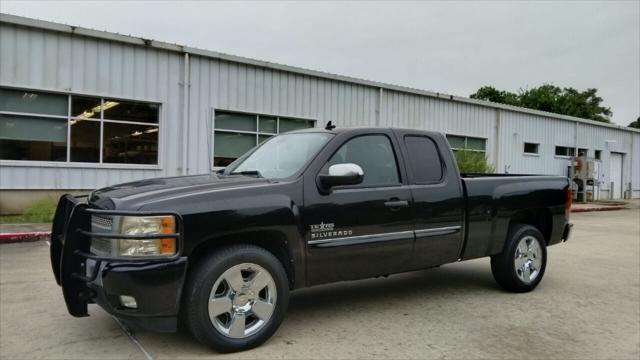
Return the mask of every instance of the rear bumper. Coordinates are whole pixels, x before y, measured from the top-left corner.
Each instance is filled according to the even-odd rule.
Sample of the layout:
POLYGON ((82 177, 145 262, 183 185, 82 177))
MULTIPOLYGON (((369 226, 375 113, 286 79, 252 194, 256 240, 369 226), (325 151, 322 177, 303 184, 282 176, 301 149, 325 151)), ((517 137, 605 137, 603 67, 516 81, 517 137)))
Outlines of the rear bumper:
POLYGON ((562 241, 567 241, 571 235, 572 227, 573 229, 573 224, 569 223, 567 223, 564 228, 562 236, 562 241))
MULTIPOLYGON (((51 260, 54 276, 61 287, 69 313, 76 317, 89 316, 88 303, 97 303, 109 313, 125 321, 147 329, 158 331, 176 331, 181 294, 187 267, 187 259, 181 255, 182 247, 182 218, 176 214, 177 233, 161 235, 175 237, 178 241, 178 253, 170 257, 149 259, 126 259, 90 254, 91 232, 90 220, 93 213, 119 215, 123 213, 91 209, 72 196, 66 195, 60 198, 54 219, 51 237, 51 260), (132 296, 137 302, 137 308, 127 308, 121 304, 120 295, 132 296)), ((158 238, 158 235, 136 236, 136 239, 158 238)), ((99 234, 103 239, 106 234, 99 234)), ((113 235, 116 238, 123 235, 113 235)))

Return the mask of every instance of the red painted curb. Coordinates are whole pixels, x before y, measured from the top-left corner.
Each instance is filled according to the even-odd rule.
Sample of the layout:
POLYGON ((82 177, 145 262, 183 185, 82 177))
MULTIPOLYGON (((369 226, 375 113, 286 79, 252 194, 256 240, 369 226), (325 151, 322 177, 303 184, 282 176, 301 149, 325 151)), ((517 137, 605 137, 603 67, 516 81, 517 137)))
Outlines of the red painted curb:
POLYGON ((0 244, 9 243, 24 242, 28 242, 44 240, 50 238, 50 231, 43 231, 41 232, 33 232, 11 233, 0 233, 0 244))
POLYGON ((572 208, 571 211, 572 213, 585 212, 606 211, 617 210, 626 209, 626 207, 624 206, 608 206, 604 207, 600 207, 582 208, 572 208))

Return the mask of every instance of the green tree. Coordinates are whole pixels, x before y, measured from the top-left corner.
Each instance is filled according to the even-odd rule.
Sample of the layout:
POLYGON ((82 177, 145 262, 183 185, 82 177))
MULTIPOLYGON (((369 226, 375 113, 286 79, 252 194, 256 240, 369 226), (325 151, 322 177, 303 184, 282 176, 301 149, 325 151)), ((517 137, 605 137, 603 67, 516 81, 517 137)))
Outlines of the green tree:
POLYGON ((488 86, 481 87, 478 91, 470 96, 471 98, 484 100, 549 112, 590 119, 603 122, 610 122, 610 117, 612 114, 610 108, 602 105, 603 99, 597 95, 597 89, 588 89, 584 91, 580 91, 573 88, 561 88, 552 84, 543 84, 541 86, 529 89, 520 89, 517 94, 506 91, 498 90, 492 87, 488 86))
POLYGON ((510 105, 519 106, 518 94, 513 93, 505 91, 497 90, 496 88, 489 86, 482 87, 475 93, 470 96, 473 99, 477 99, 506 104, 510 105))
POLYGON ((456 150, 454 152, 459 170, 462 173, 493 173, 495 169, 493 165, 489 164, 486 156, 484 153, 463 148, 463 149, 456 150))
POLYGON ((630 123, 628 126, 629 127, 640 129, 640 115, 635 121, 630 123))

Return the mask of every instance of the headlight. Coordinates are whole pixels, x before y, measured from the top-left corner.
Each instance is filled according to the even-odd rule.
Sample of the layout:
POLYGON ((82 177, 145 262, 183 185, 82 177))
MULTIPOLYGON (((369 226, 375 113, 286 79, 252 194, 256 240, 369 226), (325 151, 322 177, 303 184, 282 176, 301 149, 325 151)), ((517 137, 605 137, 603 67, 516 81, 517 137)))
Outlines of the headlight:
MULTIPOLYGON (((171 234, 176 232, 176 222, 175 217, 170 215, 164 216, 111 216, 107 217, 94 215, 92 218, 92 232, 102 232, 127 235, 152 235, 171 234)), ((156 239, 146 239, 142 240, 130 239, 120 239, 92 238, 91 251, 98 254, 108 254, 112 256, 134 257, 155 256, 170 256, 176 253, 176 238, 164 238, 160 237, 156 239)))
MULTIPOLYGON (((141 235, 164 234, 175 233, 175 218, 172 216, 125 216, 121 218, 120 229, 120 234, 131 235, 141 235)), ((118 255, 123 256, 145 256, 174 255, 176 252, 176 238, 161 238, 157 239, 140 240, 124 239, 118 240, 118 255)))

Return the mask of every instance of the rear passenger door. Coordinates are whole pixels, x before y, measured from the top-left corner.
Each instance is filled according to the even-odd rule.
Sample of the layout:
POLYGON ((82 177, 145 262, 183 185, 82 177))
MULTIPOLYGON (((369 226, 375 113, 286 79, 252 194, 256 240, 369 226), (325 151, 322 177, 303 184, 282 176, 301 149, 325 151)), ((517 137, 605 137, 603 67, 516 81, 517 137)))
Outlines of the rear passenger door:
POLYGON ((310 285, 328 282, 364 278, 407 270, 414 241, 410 191, 407 185, 396 140, 390 130, 369 131, 365 133, 351 135, 343 134, 315 163, 316 168, 308 171, 305 180, 305 205, 302 218, 306 231, 308 279, 310 285), (364 179, 362 184, 336 187, 328 194, 320 191, 316 185, 317 175, 328 172, 329 166, 344 163, 358 164, 364 171, 364 179))
POLYGON ((406 131, 397 131, 398 139, 403 142, 410 190, 414 201, 412 208, 413 212, 414 228, 416 238, 411 263, 413 268, 422 268, 456 261, 459 257, 463 241, 463 204, 462 190, 457 169, 451 151, 441 135, 406 131))

